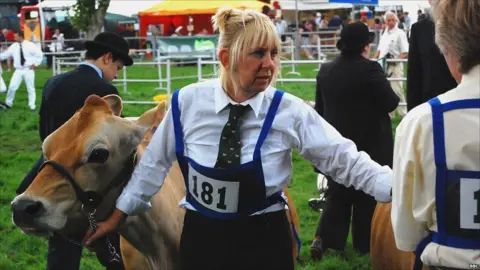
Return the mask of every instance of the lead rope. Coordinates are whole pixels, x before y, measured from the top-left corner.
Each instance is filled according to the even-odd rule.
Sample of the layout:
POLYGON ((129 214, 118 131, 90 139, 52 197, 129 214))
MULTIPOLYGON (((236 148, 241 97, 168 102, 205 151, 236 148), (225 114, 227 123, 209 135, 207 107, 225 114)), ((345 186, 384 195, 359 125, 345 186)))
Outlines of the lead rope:
MULTIPOLYGON (((105 236, 106 241, 110 254, 109 263, 120 263, 120 257, 115 248, 111 243, 107 236, 106 238, 105 236)), ((88 220, 94 234, 97 230, 97 226, 96 221, 94 216, 96 211, 97 210, 89 211, 85 211, 84 209, 84 211, 87 216, 88 220)), ((83 209, 83 205, 82 208, 83 209)))

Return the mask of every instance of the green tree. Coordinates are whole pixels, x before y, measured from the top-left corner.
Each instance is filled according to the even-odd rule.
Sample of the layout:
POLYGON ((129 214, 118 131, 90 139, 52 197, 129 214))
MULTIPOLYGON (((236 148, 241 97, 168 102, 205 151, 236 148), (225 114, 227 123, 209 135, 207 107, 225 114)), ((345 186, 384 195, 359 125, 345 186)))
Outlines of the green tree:
POLYGON ((77 0, 77 3, 73 7, 75 13, 72 19, 72 23, 78 30, 86 32, 86 39, 92 40, 96 35, 100 33, 103 25, 105 16, 111 0, 77 0))

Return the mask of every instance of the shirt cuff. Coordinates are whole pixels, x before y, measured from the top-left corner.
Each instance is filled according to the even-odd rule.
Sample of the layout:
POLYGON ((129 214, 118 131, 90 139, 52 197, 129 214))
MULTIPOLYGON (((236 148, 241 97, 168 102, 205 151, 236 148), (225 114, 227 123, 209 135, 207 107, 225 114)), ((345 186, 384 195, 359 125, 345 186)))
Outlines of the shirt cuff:
POLYGON ((380 173, 377 177, 377 178, 375 182, 375 196, 374 196, 377 202, 379 202, 386 203, 391 202, 392 198, 392 180, 393 174, 391 170, 389 169, 388 171, 380 173))
POLYGON ((135 215, 139 213, 147 211, 151 209, 151 205, 150 202, 145 202, 137 198, 133 195, 128 193, 123 192, 117 200, 116 203, 116 208, 117 208, 126 214, 130 216, 131 215, 135 215))
POLYGON ((398 249, 402 251, 409 252, 415 251, 418 244, 416 243, 411 243, 404 241, 399 241, 397 238, 396 241, 395 239, 397 248, 398 249))

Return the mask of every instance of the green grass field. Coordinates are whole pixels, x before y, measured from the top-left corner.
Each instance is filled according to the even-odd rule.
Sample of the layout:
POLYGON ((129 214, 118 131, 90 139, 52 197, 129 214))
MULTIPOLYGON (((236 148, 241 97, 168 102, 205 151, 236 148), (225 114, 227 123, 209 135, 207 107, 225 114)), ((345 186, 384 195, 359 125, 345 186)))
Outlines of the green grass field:
MULTIPOLYGON (((41 150, 41 144, 38 133, 38 109, 40 105, 42 89, 45 82, 52 75, 51 70, 40 68, 36 73, 37 110, 33 112, 28 109, 27 102, 27 93, 24 83, 18 91, 13 108, 7 111, 0 111, 0 250, 0 270, 20 269, 25 270, 31 270, 45 269, 47 244, 45 239, 22 234, 11 222, 10 202, 15 197, 15 189, 37 159, 41 150)), ((301 256, 305 263, 304 267, 299 265, 297 269, 333 269, 337 270, 370 269, 370 261, 368 257, 359 256, 354 252, 349 238, 345 253, 329 251, 321 262, 314 262, 309 259, 309 246, 314 235, 319 217, 319 213, 311 210, 308 206, 308 199, 318 196, 316 185, 316 176, 311 165, 295 152, 293 159, 294 169, 291 190, 301 221, 301 230, 300 237, 303 243, 301 256)), ((128 88, 128 93, 124 93, 122 86, 118 87, 123 100, 147 100, 151 101, 153 96, 164 92, 153 89, 159 84, 151 83, 129 83, 128 88)), ((291 93, 305 100, 314 100, 315 94, 315 83, 286 83, 277 85, 278 88, 291 93)), ((142 78, 147 79, 158 78, 157 69, 150 66, 128 68, 128 78, 142 78)), ((102 269, 93 254, 85 250, 82 262, 81 269, 102 269)), ((124 109, 124 116, 137 116, 154 105, 141 105, 125 104, 124 109)), ((171 72, 173 77, 192 75, 196 74, 196 67, 174 67, 171 72)), ((297 71, 301 72, 301 78, 315 78, 316 73, 314 65, 297 66, 297 71)), ((196 81, 195 79, 172 80, 172 90, 196 81)), ((3 77, 7 85, 13 72, 4 72, 3 77)), ((286 74, 290 70, 290 66, 285 66, 282 74, 286 74)), ((211 73, 212 67, 205 67, 204 73, 211 73)), ((0 94, 0 100, 5 101, 5 94, 0 94)), ((283 75, 284 77, 296 77, 283 75)), ((393 124, 396 126, 398 120, 393 124)))

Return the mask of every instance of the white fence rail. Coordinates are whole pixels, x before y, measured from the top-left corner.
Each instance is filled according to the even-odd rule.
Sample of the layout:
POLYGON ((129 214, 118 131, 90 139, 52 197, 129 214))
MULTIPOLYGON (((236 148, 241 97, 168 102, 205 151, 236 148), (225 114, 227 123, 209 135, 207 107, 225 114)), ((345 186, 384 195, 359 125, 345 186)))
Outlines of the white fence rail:
MULTIPOLYGON (((125 93, 128 93, 128 83, 158 83, 158 87, 153 90, 162 90, 166 92, 167 96, 167 103, 170 104, 173 80, 196 79, 200 81, 217 76, 218 68, 220 62, 210 55, 198 55, 197 60, 197 74, 192 76, 172 77, 171 71, 173 63, 175 65, 175 57, 157 57, 156 61, 144 62, 135 61, 133 66, 156 66, 158 70, 158 78, 152 79, 128 78, 127 73, 128 67, 124 67, 122 78, 112 81, 118 86, 123 86, 125 93), (210 74, 203 74, 203 67, 206 65, 212 65, 214 71, 210 74), (163 78, 163 68, 167 75, 163 78), (204 58, 209 59, 215 60, 204 60, 204 58)), ((78 66, 80 61, 73 62, 67 60, 78 60, 82 57, 71 56, 67 57, 62 57, 55 55, 53 65, 55 74, 62 73, 62 66, 78 66)), ((317 71, 323 63, 327 62, 326 57, 321 56, 314 60, 280 60, 281 66, 290 66, 295 67, 296 65, 313 64, 318 65, 317 71)), ((276 81, 278 83, 316 83, 316 78, 283 78, 280 73, 276 81)), ((133 101, 125 100, 124 104, 156 104, 159 102, 153 101, 133 101)), ((386 59, 384 63, 406 63, 408 59, 386 59)), ((406 81, 406 78, 388 78, 389 81, 406 81)), ((406 106, 406 103, 402 102, 398 106, 406 106)), ((295 75, 300 75, 300 72, 295 72, 295 75)), ((294 74, 291 72, 287 72, 287 74, 294 74)), ((292 71, 296 71, 293 67, 292 71)), ((377 61, 377 59, 371 59, 377 61)))

